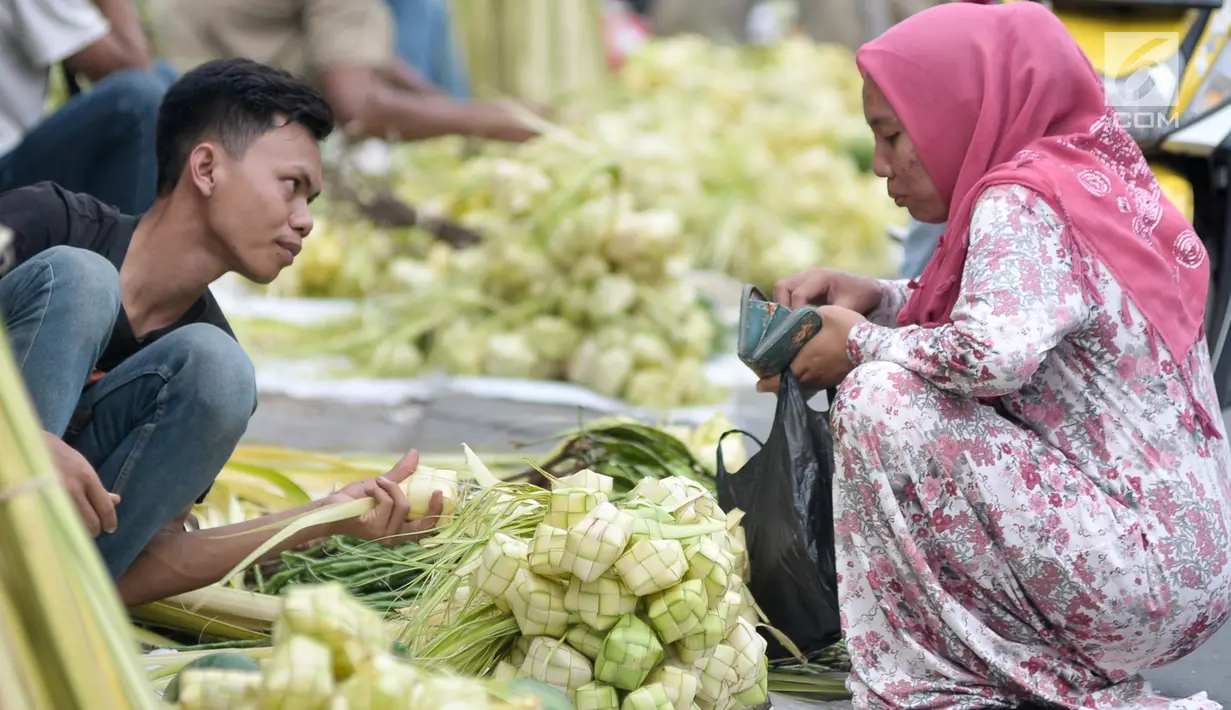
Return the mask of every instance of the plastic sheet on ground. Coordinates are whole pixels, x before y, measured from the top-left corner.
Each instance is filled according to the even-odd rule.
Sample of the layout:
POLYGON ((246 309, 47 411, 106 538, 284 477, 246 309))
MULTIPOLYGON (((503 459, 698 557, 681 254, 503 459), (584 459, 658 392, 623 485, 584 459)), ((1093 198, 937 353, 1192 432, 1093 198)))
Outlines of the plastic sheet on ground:
MULTIPOLYGON (((335 373, 346 361, 335 358, 310 358, 290 360, 257 357, 257 384, 260 393, 304 400, 320 400, 391 407, 428 403, 456 395, 566 407, 576 407, 612 415, 626 415, 641 418, 668 418, 681 424, 697 425, 718 414, 733 418, 735 406, 733 399, 713 405, 660 411, 645 410, 568 382, 500 378, 483 376, 453 376, 443 373, 416 378, 396 379, 351 377, 338 377, 335 373)), ((297 299, 268 297, 247 292, 236 279, 224 279, 212 289, 224 312, 233 319, 261 318, 306 325, 354 313, 356 302, 338 299, 297 299)), ((714 386, 731 392, 754 390, 757 379, 732 353, 715 358, 706 365, 707 377, 714 386)))

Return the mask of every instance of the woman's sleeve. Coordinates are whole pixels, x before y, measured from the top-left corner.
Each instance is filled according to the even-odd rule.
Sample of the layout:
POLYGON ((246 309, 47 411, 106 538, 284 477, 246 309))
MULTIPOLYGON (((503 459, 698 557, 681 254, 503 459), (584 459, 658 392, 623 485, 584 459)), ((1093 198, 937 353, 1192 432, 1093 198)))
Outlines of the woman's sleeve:
POLYGON ((897 327, 897 319, 909 296, 909 287, 910 279, 894 280, 882 280, 878 280, 882 288, 882 299, 879 305, 870 313, 866 316, 870 322, 887 327, 897 327))
POLYGON ((856 365, 871 361, 890 361, 921 375, 941 389, 977 397, 995 397, 1015 392, 1030 380, 1050 350, 1068 334, 1081 327, 1089 313, 1072 266, 1073 257, 1062 238, 1063 225, 1052 209, 1033 191, 1018 185, 991 186, 980 198, 972 215, 970 245, 951 324, 933 328, 914 326, 890 329, 869 321, 851 329, 847 353, 856 365))

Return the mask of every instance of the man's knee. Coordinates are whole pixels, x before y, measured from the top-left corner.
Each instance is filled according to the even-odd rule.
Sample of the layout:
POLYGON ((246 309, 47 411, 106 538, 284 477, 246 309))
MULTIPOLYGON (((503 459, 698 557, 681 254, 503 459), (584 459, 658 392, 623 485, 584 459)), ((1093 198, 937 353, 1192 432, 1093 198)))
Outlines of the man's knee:
POLYGON ((68 300, 72 316, 83 324, 102 323, 108 335, 121 308, 121 292, 118 271, 112 263, 97 253, 84 249, 66 246, 56 246, 37 254, 7 276, 23 282, 18 291, 30 294, 45 292, 50 294, 49 298, 68 300))
POLYGON ((200 418, 200 426, 207 430, 203 434, 223 440, 238 440, 243 434, 254 411, 257 399, 255 372, 252 362, 240 345, 221 329, 209 324, 191 324, 174 331, 163 338, 163 345, 173 349, 179 364, 172 390, 176 395, 188 398, 191 411, 200 418))
POLYGON ((163 71, 152 69, 126 69, 110 75, 96 85, 91 91, 97 100, 107 100, 109 109, 120 119, 127 119, 152 126, 156 120, 158 109, 169 85, 168 78, 163 71))

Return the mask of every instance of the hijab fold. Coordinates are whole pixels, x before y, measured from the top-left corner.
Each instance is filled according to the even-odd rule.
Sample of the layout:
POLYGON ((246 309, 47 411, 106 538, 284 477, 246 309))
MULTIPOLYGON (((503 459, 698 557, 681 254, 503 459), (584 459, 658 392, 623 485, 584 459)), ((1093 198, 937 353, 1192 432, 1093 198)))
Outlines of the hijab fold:
MULTIPOLYGON (((862 47, 857 54, 858 68, 880 88, 915 144, 919 157, 949 209, 947 229, 899 317, 899 324, 934 327, 950 323, 969 246, 969 229, 975 202, 988 187, 1001 184, 1020 184, 1037 192, 1064 221, 1066 242, 1076 251, 1095 255, 1107 268, 1147 320, 1151 339, 1158 338, 1180 364, 1201 339, 1210 265, 1205 248, 1186 218, 1166 199, 1139 148, 1106 105, 1102 80, 1062 23, 1050 11, 1035 2, 984 6, 959 2, 935 6, 912 16, 862 47)), ((1195 396, 1192 401, 1207 432, 1218 432, 1195 396)), ((1077 253, 1073 265, 1080 271, 1077 253)))

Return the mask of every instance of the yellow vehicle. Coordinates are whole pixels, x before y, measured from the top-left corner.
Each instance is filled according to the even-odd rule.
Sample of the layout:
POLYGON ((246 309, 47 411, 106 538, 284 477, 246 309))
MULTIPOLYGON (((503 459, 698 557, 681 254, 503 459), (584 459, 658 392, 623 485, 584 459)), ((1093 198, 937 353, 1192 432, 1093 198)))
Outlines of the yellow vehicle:
POLYGON ((1191 220, 1211 256, 1211 287, 1207 303, 1206 332, 1214 365, 1220 403, 1225 408, 1231 405, 1231 221, 1228 196, 1231 186, 1231 45, 1231 0, 1053 0, 1041 3, 1049 7, 1066 26, 1105 81, 1109 103, 1117 108, 1122 124, 1141 146, 1167 198, 1191 220))

